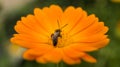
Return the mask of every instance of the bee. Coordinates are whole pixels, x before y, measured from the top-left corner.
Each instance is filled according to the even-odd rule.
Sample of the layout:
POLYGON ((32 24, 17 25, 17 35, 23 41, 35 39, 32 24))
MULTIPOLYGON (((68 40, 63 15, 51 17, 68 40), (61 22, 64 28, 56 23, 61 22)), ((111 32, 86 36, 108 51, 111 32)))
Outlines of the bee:
POLYGON ((54 46, 56 46, 58 42, 58 37, 61 37, 62 39, 61 32, 63 31, 61 31, 64 27, 68 25, 69 24, 66 24, 62 27, 60 29, 59 21, 58 24, 59 29, 56 29, 54 33, 52 34, 51 35, 52 41, 54 46))

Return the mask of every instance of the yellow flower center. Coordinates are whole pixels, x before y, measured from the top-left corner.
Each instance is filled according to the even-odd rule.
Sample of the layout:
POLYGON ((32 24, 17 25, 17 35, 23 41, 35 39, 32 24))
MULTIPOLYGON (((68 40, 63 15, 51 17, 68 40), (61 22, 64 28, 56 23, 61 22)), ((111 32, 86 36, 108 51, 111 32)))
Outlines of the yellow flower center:
POLYGON ((72 38, 67 34, 62 33, 61 36, 63 37, 58 37, 58 42, 56 46, 56 47, 60 47, 58 48, 70 45, 72 42, 72 38))
POLYGON ((60 34, 60 36, 57 36, 53 35, 57 32, 55 32, 52 34, 50 34, 56 37, 57 38, 53 40, 52 36, 49 38, 48 43, 49 45, 53 45, 54 47, 58 47, 59 48, 64 47, 70 45, 73 41, 71 37, 67 34, 64 33, 64 31, 61 31, 60 34), (54 42, 57 41, 56 45, 55 46, 53 42, 54 42))

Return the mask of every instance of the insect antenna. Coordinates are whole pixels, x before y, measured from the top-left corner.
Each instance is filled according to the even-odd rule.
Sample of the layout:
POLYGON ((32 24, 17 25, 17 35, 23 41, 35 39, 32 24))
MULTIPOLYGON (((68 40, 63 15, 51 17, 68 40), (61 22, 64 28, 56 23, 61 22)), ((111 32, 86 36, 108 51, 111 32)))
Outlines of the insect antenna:
POLYGON ((58 20, 57 21, 59 30, 60 29, 62 29, 68 25, 69 24, 66 24, 60 28, 60 24, 58 20))
POLYGON ((60 24, 58 20, 57 21, 59 30, 60 28, 60 24))
POLYGON ((62 29, 68 25, 69 24, 66 24, 59 29, 62 29))

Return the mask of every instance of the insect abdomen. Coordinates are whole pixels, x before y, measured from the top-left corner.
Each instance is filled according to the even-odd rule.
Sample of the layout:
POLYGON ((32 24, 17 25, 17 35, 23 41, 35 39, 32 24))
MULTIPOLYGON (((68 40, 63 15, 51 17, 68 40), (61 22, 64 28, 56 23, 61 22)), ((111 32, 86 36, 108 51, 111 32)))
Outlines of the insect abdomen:
POLYGON ((60 32, 60 30, 56 30, 54 34, 51 35, 52 41, 54 46, 56 46, 58 42, 58 37, 61 37, 60 32))

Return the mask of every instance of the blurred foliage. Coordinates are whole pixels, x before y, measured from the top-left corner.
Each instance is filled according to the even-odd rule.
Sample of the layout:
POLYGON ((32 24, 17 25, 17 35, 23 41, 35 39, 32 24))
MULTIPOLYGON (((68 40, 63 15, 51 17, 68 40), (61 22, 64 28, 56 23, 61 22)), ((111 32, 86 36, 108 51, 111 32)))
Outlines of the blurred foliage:
MULTIPOLYGON (((23 7, 16 9, 15 9, 11 12, 6 13, 2 19, 0 21, 0 40, 0 46, 1 44, 0 53, 0 67, 56 67, 56 65, 51 63, 45 64, 41 64, 37 63, 34 61, 27 61, 23 60, 22 62, 20 59, 20 63, 15 63, 11 64, 9 63, 10 61, 8 53, 6 50, 6 46, 10 44, 9 39, 11 36, 12 38, 12 34, 15 33, 14 29, 14 25, 17 23, 15 22, 21 19, 21 16, 26 16, 28 14, 33 14, 33 9, 36 7, 42 8, 46 6, 48 6, 52 4, 56 4, 61 6, 64 10, 67 6, 81 7, 89 13, 87 14, 95 14, 98 18, 99 16, 100 21, 104 21, 106 26, 110 27, 109 28, 109 32, 106 34, 108 34, 111 41, 108 46, 98 51, 90 53, 92 55, 97 58, 98 62, 95 64, 88 63, 83 61, 82 62, 81 64, 73 65, 68 65, 62 62, 60 63, 60 67, 120 67, 120 51, 119 53, 120 45, 120 37, 116 36, 116 31, 115 33, 117 26, 119 20, 120 22, 120 3, 115 3, 111 0, 36 0, 28 4, 23 7), (17 65, 14 65, 15 64, 17 65)), ((0 13, 2 10, 2 4, 0 4, 0 13)))

